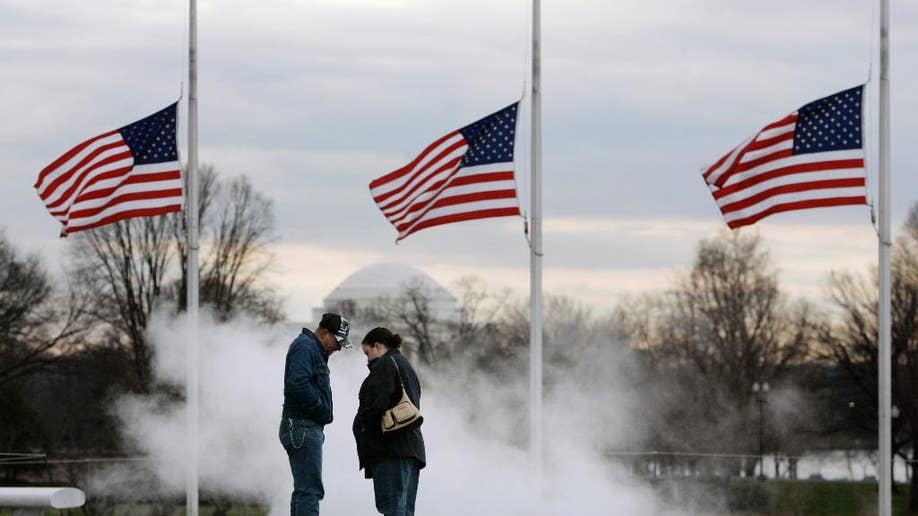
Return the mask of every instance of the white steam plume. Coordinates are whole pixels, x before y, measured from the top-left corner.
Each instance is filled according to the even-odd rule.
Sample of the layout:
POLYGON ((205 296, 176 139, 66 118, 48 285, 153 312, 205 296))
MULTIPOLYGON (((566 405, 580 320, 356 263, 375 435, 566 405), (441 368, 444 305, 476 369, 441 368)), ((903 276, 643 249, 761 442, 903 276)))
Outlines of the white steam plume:
MULTIPOLYGON (((426 388, 422 397, 423 428, 428 454, 428 466, 421 474, 416 514, 432 516, 545 515, 676 514, 656 498, 653 490, 622 469, 607 462, 594 448, 595 443, 624 433, 628 422, 624 414, 625 397, 608 393, 583 392, 560 385, 546 402, 546 448, 548 455, 543 496, 539 496, 529 471, 526 451, 508 444, 500 437, 510 431, 525 435, 526 429, 499 408, 482 424, 470 424, 465 412, 471 400, 506 400, 498 380, 485 385, 461 380, 461 371, 453 371, 454 377, 440 381, 429 371, 418 371, 426 388), (555 418, 551 415, 576 414, 574 418, 555 418)), ((286 455, 278 440, 285 353, 297 330, 264 327, 238 320, 219 325, 203 317, 200 333, 201 359, 200 482, 203 489, 267 502, 273 515, 287 515, 292 482, 286 455)), ((323 515, 375 514, 371 482, 359 471, 350 424, 357 406, 357 390, 367 373, 365 356, 357 349, 336 353, 330 359, 335 421, 326 427, 323 476, 327 496, 320 506, 323 515)), ((180 495, 184 488, 185 427, 184 404, 131 395, 118 403, 126 439, 150 457, 161 491, 180 495)), ((159 316, 150 325, 149 334, 156 350, 154 372, 158 379, 178 385, 185 383, 185 319, 159 316)))

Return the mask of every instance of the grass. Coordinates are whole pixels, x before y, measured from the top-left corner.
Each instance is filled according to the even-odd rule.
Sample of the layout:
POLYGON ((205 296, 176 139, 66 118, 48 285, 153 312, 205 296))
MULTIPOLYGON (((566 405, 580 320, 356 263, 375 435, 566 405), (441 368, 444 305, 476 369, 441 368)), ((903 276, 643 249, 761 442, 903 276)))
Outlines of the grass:
MULTIPOLYGON (((877 483, 838 481, 775 480, 761 481, 754 479, 721 478, 662 479, 654 483, 657 493, 668 505, 685 508, 695 514, 704 514, 758 516, 836 515, 877 515, 877 483)), ((893 515, 905 515, 909 499, 908 486, 900 484, 893 498, 893 515)))
MULTIPOLYGON (((98 514, 108 516, 182 516, 186 513, 184 507, 176 508, 172 510, 164 510, 148 504, 142 504, 134 505, 124 504, 108 510, 95 512, 89 511, 85 512, 81 509, 59 510, 49 509, 44 512, 44 516, 81 516, 98 514)), ((227 516, 267 516, 268 508, 250 507, 233 507, 223 514, 227 516)), ((199 510, 199 516, 214 516, 216 508, 202 505, 199 510)), ((0 516, 12 516, 12 509, 6 509, 0 508, 0 516)))
MULTIPOLYGON (((679 502, 680 493, 704 493, 717 499, 724 500, 727 508, 726 513, 748 516, 848 515, 871 515, 877 512, 877 487, 875 483, 835 481, 760 481, 752 479, 662 481, 656 485, 661 494, 672 502, 679 502)), ((98 514, 109 516, 180 516, 185 514, 183 506, 171 509, 146 504, 136 505, 121 504, 106 511, 60 510, 46 510, 44 516, 79 516, 98 514)), ((908 486, 900 485, 893 497, 893 515, 905 515, 909 497, 908 486)), ((266 516, 268 509, 260 507, 235 507, 223 514, 227 516, 266 516)), ((215 516, 215 507, 203 506, 200 511, 200 516, 215 516)), ((12 516, 12 509, 0 509, 0 516, 12 516)))
MULTIPOLYGON (((876 514, 877 510, 878 496, 876 484, 862 482, 775 481, 767 483, 770 495, 769 514, 846 515, 876 514)), ((893 493, 893 514, 906 514, 909 496, 907 486, 899 486, 898 493, 893 493)))

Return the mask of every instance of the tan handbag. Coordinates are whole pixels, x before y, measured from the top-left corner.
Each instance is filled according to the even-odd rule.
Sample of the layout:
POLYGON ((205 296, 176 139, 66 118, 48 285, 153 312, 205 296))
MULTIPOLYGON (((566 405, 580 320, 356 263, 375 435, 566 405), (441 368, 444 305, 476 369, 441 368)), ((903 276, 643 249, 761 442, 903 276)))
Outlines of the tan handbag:
POLYGON ((406 392, 403 379, 399 368, 397 362, 394 357, 390 357, 395 365, 398 372, 402 392, 402 396, 399 402, 393 407, 387 410, 383 413, 381 425, 383 434, 387 434, 391 435, 397 433, 410 430, 421 425, 423 420, 419 410, 411 401, 406 392))

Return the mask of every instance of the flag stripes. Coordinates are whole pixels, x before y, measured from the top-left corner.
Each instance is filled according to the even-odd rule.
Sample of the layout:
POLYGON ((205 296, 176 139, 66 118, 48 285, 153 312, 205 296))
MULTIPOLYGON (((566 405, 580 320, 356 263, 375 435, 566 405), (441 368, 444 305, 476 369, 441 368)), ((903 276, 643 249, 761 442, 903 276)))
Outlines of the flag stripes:
POLYGON ((863 144, 861 136, 862 85, 813 102, 766 126, 701 172, 730 229, 745 226, 775 213, 819 207, 866 204, 866 180, 863 144))
POLYGON ((451 163, 455 158, 461 159, 467 149, 466 142, 459 131, 454 131, 441 138, 429 146, 417 157, 407 165, 393 172, 379 178, 370 183, 370 187, 376 197, 381 201, 403 190, 411 184, 416 184, 420 180, 424 179, 424 172, 428 171, 433 164, 451 163))
POLYGON ((51 215, 61 222, 63 234, 89 229, 129 217, 159 215, 181 210, 183 203, 183 183, 180 171, 175 140, 176 105, 174 104, 151 116, 117 130, 104 133, 89 139, 73 147, 41 171, 34 186, 51 215))
POLYGON ((419 230, 448 223, 494 217, 519 215, 513 167, 513 137, 515 129, 517 104, 513 104, 470 125, 449 133, 431 143, 407 165, 372 181, 369 185, 371 195, 382 213, 396 229, 400 240, 419 230))

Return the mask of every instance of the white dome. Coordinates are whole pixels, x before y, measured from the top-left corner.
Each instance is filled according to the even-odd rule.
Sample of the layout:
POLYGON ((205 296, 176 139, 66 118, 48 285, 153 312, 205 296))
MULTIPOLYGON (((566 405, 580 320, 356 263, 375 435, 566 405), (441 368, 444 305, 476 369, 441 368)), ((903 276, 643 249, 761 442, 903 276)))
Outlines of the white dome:
POLYGON ((356 271, 343 280, 329 295, 326 300, 333 298, 337 299, 336 293, 343 291, 359 289, 383 289, 390 293, 394 290, 399 290, 416 281, 420 281, 440 287, 435 280, 419 269, 408 265, 384 262, 370 265, 356 271))
POLYGON ((421 286, 430 300, 430 308, 438 318, 451 321, 458 321, 459 315, 456 298, 425 272, 415 267, 403 264, 383 262, 370 265, 358 270, 347 277, 323 299, 323 307, 335 306, 345 302, 354 302, 357 307, 368 306, 382 298, 400 296, 408 287, 421 286))

